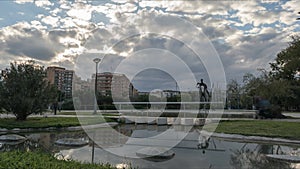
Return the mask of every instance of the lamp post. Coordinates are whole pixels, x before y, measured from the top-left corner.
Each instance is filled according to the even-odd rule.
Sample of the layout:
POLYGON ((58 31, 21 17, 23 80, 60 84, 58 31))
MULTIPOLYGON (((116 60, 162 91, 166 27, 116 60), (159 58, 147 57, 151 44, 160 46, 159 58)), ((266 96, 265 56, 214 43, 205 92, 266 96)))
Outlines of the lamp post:
POLYGON ((97 105, 98 107, 97 100, 97 92, 98 94, 97 89, 97 79, 98 69, 98 65, 101 60, 102 59, 96 58, 92 60, 96 63, 96 67, 95 82, 95 94, 94 109, 94 114, 98 113, 97 112, 97 105))

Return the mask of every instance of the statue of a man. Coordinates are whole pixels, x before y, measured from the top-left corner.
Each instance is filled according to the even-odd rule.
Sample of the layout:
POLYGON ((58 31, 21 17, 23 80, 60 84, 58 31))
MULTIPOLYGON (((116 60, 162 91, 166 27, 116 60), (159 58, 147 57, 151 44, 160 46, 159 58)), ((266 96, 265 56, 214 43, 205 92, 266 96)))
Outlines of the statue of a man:
POLYGON ((197 86, 198 89, 199 87, 200 101, 203 100, 202 97, 203 99, 204 97, 204 101, 208 101, 209 93, 207 89, 207 85, 203 82, 203 79, 201 79, 200 84, 198 81, 197 86))

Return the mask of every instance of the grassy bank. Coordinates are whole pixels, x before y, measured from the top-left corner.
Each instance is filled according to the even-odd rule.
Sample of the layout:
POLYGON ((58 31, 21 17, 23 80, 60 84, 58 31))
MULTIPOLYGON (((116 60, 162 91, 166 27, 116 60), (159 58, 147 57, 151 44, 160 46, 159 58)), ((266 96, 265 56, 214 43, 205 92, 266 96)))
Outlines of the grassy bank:
POLYGON ((247 121, 222 121, 218 126, 215 132, 222 133, 234 134, 251 135, 256 136, 277 137, 300 140, 300 123, 296 122, 286 122, 266 120, 251 120, 247 121))
POLYGON ((111 166, 110 165, 90 164, 83 164, 79 162, 73 161, 64 161, 58 160, 49 154, 38 152, 27 152, 13 151, 11 152, 1 152, 0 155, 0 169, 14 169, 18 168, 43 169, 106 169, 115 168, 111 166))
MULTIPOLYGON (((48 118, 40 117, 31 117, 24 121, 18 121, 17 122, 15 118, 4 118, 0 119, 0 128, 5 128, 9 129, 18 128, 43 128, 56 127, 60 128, 63 127, 78 126, 82 124, 78 121, 77 117, 46 117, 48 118)), ((106 122, 111 122, 112 120, 108 118, 102 119, 104 118, 98 117, 88 117, 86 118, 80 118, 83 123, 82 122, 83 125, 92 124, 98 124, 108 121, 106 122)))

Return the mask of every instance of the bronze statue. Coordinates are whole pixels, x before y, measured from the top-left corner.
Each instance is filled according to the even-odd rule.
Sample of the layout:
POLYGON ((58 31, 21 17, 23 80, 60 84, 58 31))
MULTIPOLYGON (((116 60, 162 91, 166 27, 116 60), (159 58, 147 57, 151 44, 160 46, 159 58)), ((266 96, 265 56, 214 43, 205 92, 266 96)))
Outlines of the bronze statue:
POLYGON ((204 101, 205 102, 209 101, 209 93, 207 89, 207 85, 203 82, 203 79, 201 79, 200 84, 198 81, 197 86, 197 88, 199 88, 200 101, 204 101))

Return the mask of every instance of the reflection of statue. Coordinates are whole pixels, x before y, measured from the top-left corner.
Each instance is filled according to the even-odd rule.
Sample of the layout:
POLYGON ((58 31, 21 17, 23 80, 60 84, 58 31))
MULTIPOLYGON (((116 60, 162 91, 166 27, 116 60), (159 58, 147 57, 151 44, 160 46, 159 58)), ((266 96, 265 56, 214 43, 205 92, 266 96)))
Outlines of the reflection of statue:
POLYGON ((197 86, 197 88, 199 88, 200 101, 204 101, 207 102, 209 97, 209 93, 207 89, 207 85, 203 82, 203 80, 202 78, 200 84, 198 81, 197 86))
POLYGON ((206 150, 209 146, 209 143, 210 137, 205 136, 201 134, 199 136, 199 144, 197 146, 198 149, 203 149, 203 154, 205 154, 205 148, 206 150))

